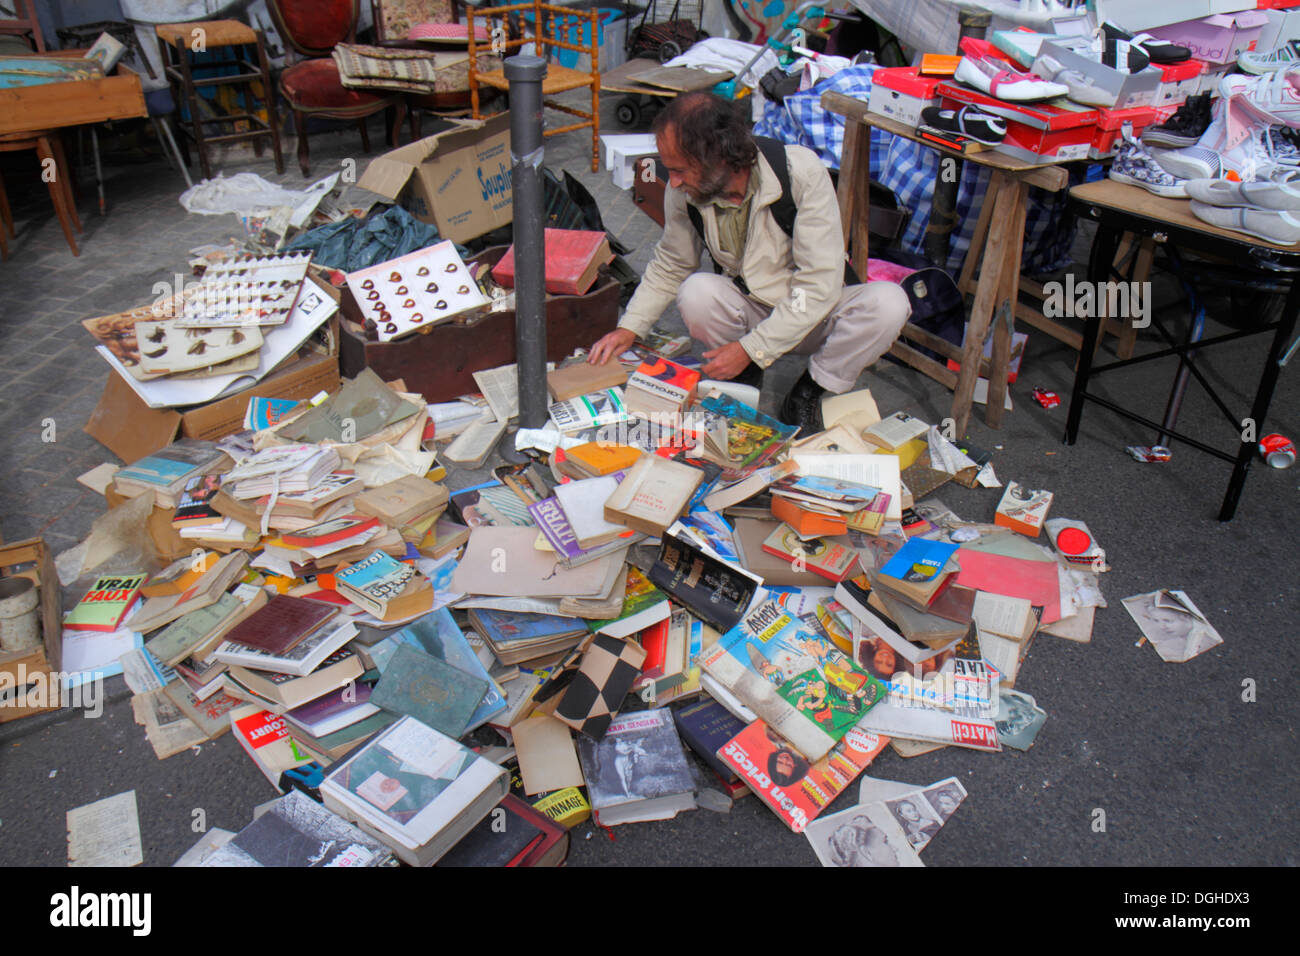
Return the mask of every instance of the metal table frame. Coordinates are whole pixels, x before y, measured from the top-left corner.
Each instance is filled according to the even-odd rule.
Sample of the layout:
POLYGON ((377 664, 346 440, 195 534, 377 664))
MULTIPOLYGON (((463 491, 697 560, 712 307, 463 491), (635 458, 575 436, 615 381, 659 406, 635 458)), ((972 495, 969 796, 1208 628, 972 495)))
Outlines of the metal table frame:
POLYGON ((1091 401, 1161 434, 1233 464, 1232 474, 1218 517, 1220 521, 1232 520, 1257 448, 1255 442, 1239 441, 1235 452, 1226 452, 1174 428, 1171 414, 1160 423, 1087 391, 1093 375, 1177 355, 1180 364, 1168 410, 1175 410, 1179 382, 1189 373, 1202 385, 1239 436, 1244 420, 1233 415, 1227 404, 1195 364, 1201 353, 1218 345, 1272 331, 1270 346, 1250 410, 1257 437, 1265 432, 1264 424, 1281 369, 1285 349, 1294 334, 1300 306, 1300 248, 1279 246, 1206 225, 1199 229, 1189 221, 1190 212, 1185 200, 1158 199, 1135 187, 1105 181, 1074 188, 1070 198, 1080 215, 1098 222, 1098 236, 1089 267, 1089 280, 1101 284, 1111 279, 1111 263, 1123 232, 1152 237, 1158 243, 1224 257, 1242 269, 1290 280, 1280 317, 1261 325, 1216 336, 1176 343, 1153 309, 1152 324, 1168 344, 1165 348, 1126 359, 1094 366, 1093 357, 1104 320, 1097 308, 1087 319, 1073 387, 1063 442, 1069 446, 1076 442, 1085 402, 1091 401))

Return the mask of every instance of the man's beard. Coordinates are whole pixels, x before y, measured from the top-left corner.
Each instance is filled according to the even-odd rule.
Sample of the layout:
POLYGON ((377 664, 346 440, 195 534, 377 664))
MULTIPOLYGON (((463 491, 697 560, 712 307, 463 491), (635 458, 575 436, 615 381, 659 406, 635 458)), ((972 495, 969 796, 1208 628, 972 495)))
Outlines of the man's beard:
POLYGON ((710 176, 702 176, 701 182, 698 189, 687 189, 688 194, 695 205, 705 205, 714 201, 723 195, 731 178, 731 172, 724 167, 710 176))

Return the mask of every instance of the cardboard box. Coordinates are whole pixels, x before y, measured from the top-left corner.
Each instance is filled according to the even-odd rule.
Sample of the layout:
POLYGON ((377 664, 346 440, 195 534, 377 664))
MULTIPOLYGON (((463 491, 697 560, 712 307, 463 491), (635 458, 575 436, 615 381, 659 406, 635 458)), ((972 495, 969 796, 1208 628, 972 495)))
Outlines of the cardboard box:
MULTIPOLYGON (((159 506, 155 503, 146 522, 146 530, 161 562, 169 563, 190 554, 194 549, 200 547, 193 539, 182 538, 171 521, 175 515, 176 508, 159 506)), ((104 496, 108 509, 115 508, 131 499, 116 491, 111 484, 105 490, 104 496)), ((146 491, 142 494, 152 495, 153 491, 146 491)))
POLYGON ((1198 78, 1197 94, 1208 93, 1217 95, 1219 83, 1225 75, 1237 72, 1236 62, 1227 64, 1206 64, 1205 68, 1198 78))
POLYGON ((1078 52, 1080 44, 1086 42, 1063 40, 1059 42, 1044 42, 1040 48, 1039 58, 1035 62, 1034 72, 1040 76, 1050 75, 1048 71, 1039 68, 1039 63, 1045 58, 1049 57, 1068 69, 1076 71, 1089 78, 1093 85, 1115 97, 1114 110, 1154 105, 1163 76, 1160 70, 1150 66, 1137 73, 1123 73, 1102 64, 1078 52))
POLYGON ((1097 22, 1111 22, 1131 33, 1148 31, 1154 33, 1156 28, 1217 14, 1256 9, 1255 0, 1094 0, 1097 22))
MULTIPOLYGON (((225 398, 183 411, 149 408, 115 371, 110 371, 104 392, 83 430, 127 463, 136 461, 171 443, 179 432, 186 437, 214 439, 242 430, 244 415, 251 396, 306 400, 322 390, 334 392, 340 385, 337 354, 326 355, 307 350, 261 381, 225 398)), ((331 319, 332 351, 336 353, 338 344, 337 320, 331 319)))
POLYGON ((921 111, 926 107, 940 105, 936 90, 945 78, 921 76, 917 67, 878 68, 872 75, 872 84, 868 107, 870 111, 913 127, 920 123, 921 111))
POLYGON ((442 237, 459 242, 468 241, 512 221, 512 196, 509 115, 502 115, 485 121, 453 120, 453 128, 383 154, 370 163, 357 185, 400 203, 419 220, 435 225, 442 237))
POLYGON ((0 652, 0 724, 34 714, 59 709, 61 681, 55 677, 62 669, 62 619, 60 587, 52 553, 40 537, 0 546, 0 576, 20 575, 32 578, 40 589, 39 604, 43 646, 28 651, 0 652))
MULTIPOLYGON (((1266 13, 1267 19, 1256 42, 1256 50, 1262 52, 1274 50, 1291 39, 1300 37, 1300 9, 1267 9, 1266 13)), ((1286 0, 1288 6, 1300 6, 1300 0, 1286 0)), ((1260 0, 1260 9, 1263 10, 1268 0, 1260 0)))
POLYGON ((1234 64, 1241 53, 1254 49, 1268 21, 1268 15, 1264 12, 1251 9, 1235 13, 1223 13, 1151 29, 1152 35, 1189 48, 1193 56, 1210 64, 1234 64))
POLYGON ((1026 163, 1047 164, 1088 158, 1100 111, 1093 109, 1069 109, 1043 104, 1013 103, 996 99, 973 89, 945 82, 939 88, 945 107, 954 108, 969 104, 1008 120, 1006 137, 994 150, 1026 163))
POLYGON ((1037 537, 1043 527, 1054 496, 1050 491, 1031 489, 1014 481, 1009 481, 1005 492, 997 507, 995 518, 995 525, 1009 528, 1030 537, 1037 537))

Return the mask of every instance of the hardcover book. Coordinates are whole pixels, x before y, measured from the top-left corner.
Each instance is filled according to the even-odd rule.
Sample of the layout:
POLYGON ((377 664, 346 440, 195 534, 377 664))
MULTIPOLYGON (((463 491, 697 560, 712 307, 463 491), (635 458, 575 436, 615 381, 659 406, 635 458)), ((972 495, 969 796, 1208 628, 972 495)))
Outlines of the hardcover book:
POLYGON ((398 649, 371 695, 371 702, 391 712, 416 718, 421 723, 453 738, 458 738, 466 732, 472 717, 489 689, 489 681, 460 670, 430 655, 404 644, 398 649))
POLYGON ((277 656, 283 655, 337 616, 339 610, 324 603, 277 593, 260 609, 241 622, 226 635, 227 641, 277 656))
POLYGON ((411 717, 404 717, 329 771, 320 789, 325 806, 383 840, 402 861, 417 866, 429 865, 441 857, 480 821, 508 793, 509 777, 504 769, 477 755, 454 740, 411 717))
POLYGON ((663 708, 624 715, 611 723, 599 742, 581 735, 577 739, 578 753, 596 821, 603 826, 672 818, 682 810, 695 808, 693 779, 669 710, 663 708))
POLYGON ((890 738, 853 728, 821 759, 810 762, 761 721, 754 721, 719 748, 717 759, 731 772, 739 776, 793 832, 799 833, 848 787, 886 746, 890 738))
POLYGON ((674 717, 681 739, 716 773, 726 782, 730 783, 739 779, 735 769, 721 758, 719 752, 726 743, 742 731, 746 725, 715 700, 708 698, 673 710, 674 717))
POLYGON ((471 715, 467 730, 474 730, 507 708, 506 699, 501 688, 493 681, 483 663, 475 653, 447 607, 419 619, 399 632, 395 637, 458 670, 487 682, 488 686, 480 702, 471 715))
POLYGON ((705 671, 735 695, 758 716, 811 761, 824 757, 839 739, 885 696, 885 687, 831 643, 769 600, 750 613, 708 650, 701 662, 705 671))
MULTIPOLYGON (((584 295, 595 282, 599 267, 611 261, 613 257, 606 234, 594 231, 546 228, 544 232, 545 261, 544 266, 546 292, 558 295, 584 295)), ((515 282, 514 248, 513 243, 492 270, 492 277, 503 286, 513 289, 515 282)))

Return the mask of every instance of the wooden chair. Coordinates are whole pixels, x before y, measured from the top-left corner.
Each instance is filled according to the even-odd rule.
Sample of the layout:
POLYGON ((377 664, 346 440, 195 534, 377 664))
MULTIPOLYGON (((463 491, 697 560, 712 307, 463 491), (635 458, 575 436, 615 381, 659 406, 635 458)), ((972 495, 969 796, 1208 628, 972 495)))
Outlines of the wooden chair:
POLYGON ((252 141, 259 156, 265 139, 271 140, 277 173, 284 169, 279 137, 279 125, 263 34, 238 21, 220 20, 156 25, 164 73, 170 84, 173 103, 179 107, 183 102, 189 113, 188 122, 182 122, 178 110, 177 123, 183 145, 187 136, 196 144, 203 179, 212 178, 208 147, 213 143, 252 141), (225 86, 239 87, 243 112, 233 112, 204 118, 199 89, 225 86), (196 37, 202 37, 204 52, 229 49, 234 57, 195 61, 192 55, 196 37), (259 83, 268 117, 264 120, 254 111, 252 86, 259 83), (257 63, 244 58, 246 51, 254 51, 257 63), (207 126, 217 126, 215 134, 205 130, 207 126))
POLYGON ((511 50, 535 43, 538 55, 549 60, 555 49, 575 51, 590 56, 590 70, 579 70, 549 62, 542 88, 544 106, 576 117, 581 121, 543 130, 546 137, 587 128, 592 129, 592 172, 600 170, 599 124, 599 11, 594 9, 582 11, 532 0, 532 2, 485 8, 467 6, 470 62, 469 78, 473 116, 477 119, 486 116, 480 110, 480 87, 484 86, 508 92, 509 85, 503 69, 481 71, 477 70, 478 54, 490 52, 505 56, 511 50), (546 98, 556 94, 589 87, 591 94, 591 108, 589 112, 546 98), (506 19, 519 14, 531 17, 532 36, 507 37, 506 19), (574 21, 589 30, 589 44, 580 45, 561 38, 560 31, 574 21), (475 17, 487 19, 492 43, 486 50, 475 38, 475 17))
POLYGON ((15 11, 18 15, 14 18, 0 19, 0 35, 14 35, 22 37, 28 41, 37 53, 46 53, 46 47, 37 17, 33 0, 12 0, 15 11))
MULTIPOLYGON (((0 153, 35 149, 39 161, 43 169, 53 169, 53 175, 45 177, 58 220, 74 256, 80 256, 73 230, 80 232, 84 230, 77 214, 71 183, 69 168, 57 131, 41 130, 0 135, 0 153)), ((2 234, 7 231, 11 237, 15 236, 12 217, 2 181, 0 181, 0 255, 7 259, 8 251, 2 234)))
MULTIPOLYGON (((338 43, 353 43, 359 14, 359 0, 268 0, 268 5, 277 29, 286 42, 306 59, 286 68, 280 76, 280 90, 293 113, 298 137, 298 159, 303 176, 309 175, 310 167, 306 121, 309 116, 356 121, 361 137, 363 150, 369 154, 370 144, 365 121, 371 115, 394 108, 401 98, 395 95, 384 95, 344 87, 330 53, 338 43)), ((395 139, 395 131, 390 129, 390 143, 395 139)))

